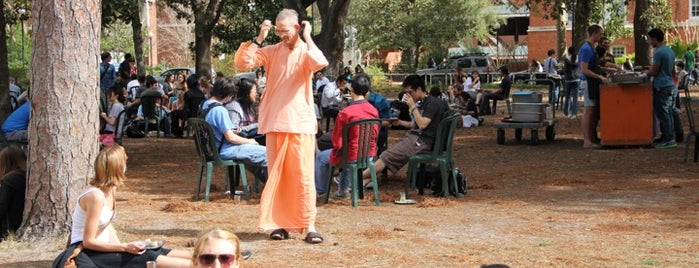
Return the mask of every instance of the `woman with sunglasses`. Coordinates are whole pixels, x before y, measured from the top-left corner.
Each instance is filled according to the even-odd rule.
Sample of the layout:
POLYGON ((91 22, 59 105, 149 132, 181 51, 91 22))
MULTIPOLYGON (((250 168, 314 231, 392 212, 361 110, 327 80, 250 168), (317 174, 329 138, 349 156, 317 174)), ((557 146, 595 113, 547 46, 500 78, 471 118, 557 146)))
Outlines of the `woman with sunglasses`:
POLYGON ((199 238, 196 242, 192 258, 193 267, 197 268, 208 267, 241 267, 241 261, 242 259, 240 241, 236 235, 230 232, 216 228, 205 232, 199 238))

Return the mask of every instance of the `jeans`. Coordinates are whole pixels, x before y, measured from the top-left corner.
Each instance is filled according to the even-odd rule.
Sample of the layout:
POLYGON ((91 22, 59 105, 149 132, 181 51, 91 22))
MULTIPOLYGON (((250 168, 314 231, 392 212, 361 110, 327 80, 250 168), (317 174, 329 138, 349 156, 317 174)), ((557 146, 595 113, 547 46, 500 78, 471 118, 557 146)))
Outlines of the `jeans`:
POLYGON ((573 80, 571 81, 565 81, 565 99, 564 103, 563 110, 564 115, 573 115, 577 116, 578 102, 578 96, 579 80, 573 80))
MULTIPOLYGON (((329 190, 328 180, 330 169, 330 157, 331 149, 327 149, 319 152, 316 156, 315 165, 315 184, 317 193, 327 193, 329 190)), ((342 190, 350 188, 350 179, 351 177, 348 169, 343 169, 340 173, 338 178, 340 183, 339 188, 342 190)))
POLYGON ((654 88, 653 95, 653 104, 655 116, 658 120, 661 133, 660 143, 673 142, 675 141, 675 134, 673 112, 674 114, 674 100, 677 90, 673 85, 669 87, 661 88, 654 88))
POLYGON ((266 148, 263 146, 251 144, 230 145, 230 144, 221 148, 220 156, 222 159, 226 159, 243 162, 248 170, 254 174, 256 178, 264 182, 267 180, 267 168, 268 164, 267 161, 266 148))
POLYGON ((555 107, 555 105, 558 101, 559 94, 560 90, 559 86, 561 81, 556 79, 552 79, 550 80, 554 82, 551 84, 549 84, 549 89, 548 94, 549 98, 548 103, 555 107))
POLYGON ((491 114, 490 101, 491 100, 505 100, 506 96, 496 93, 488 93, 484 95, 480 105, 480 112, 483 114, 487 115, 491 114))

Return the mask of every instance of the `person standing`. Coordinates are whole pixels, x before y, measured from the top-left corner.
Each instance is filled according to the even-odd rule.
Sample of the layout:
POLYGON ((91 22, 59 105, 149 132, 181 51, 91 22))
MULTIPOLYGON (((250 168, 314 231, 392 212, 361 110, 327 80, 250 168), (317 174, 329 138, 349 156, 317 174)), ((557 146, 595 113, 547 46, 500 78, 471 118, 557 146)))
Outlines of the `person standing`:
POLYGON ((577 119, 578 97, 579 79, 578 72, 577 57, 575 49, 572 45, 567 51, 568 55, 564 60, 564 65, 563 72, 564 70, 565 88, 565 96, 563 110, 564 116, 568 118, 577 119))
POLYGON ((114 66, 110 64, 112 57, 109 52, 105 52, 101 54, 101 58, 102 62, 99 67, 100 67, 100 87, 103 93, 109 89, 115 84, 116 80, 116 71, 114 66))
POLYGON ((318 123, 315 116, 311 82, 313 73, 327 66, 328 62, 311 37, 311 24, 307 21, 299 22, 298 13, 290 9, 283 9, 277 16, 275 21, 276 33, 282 40, 278 44, 261 47, 273 25, 267 19, 261 24, 259 34, 250 42, 242 42, 233 59, 238 69, 251 69, 263 65, 267 71, 267 85, 265 91, 265 97, 261 100, 259 112, 259 133, 266 134, 266 140, 268 163, 268 180, 261 195, 258 228, 262 231, 273 230, 269 238, 276 240, 288 239, 288 231, 307 232, 305 241, 309 243, 323 243, 323 238, 316 230, 315 224, 316 212, 316 195, 314 179, 315 137, 318 123), (302 28, 303 41, 298 33, 302 28))
POLYGON ((594 44, 600 40, 604 33, 604 29, 600 26, 595 24, 587 28, 588 39, 581 47, 578 54, 579 56, 578 66, 581 71, 581 83, 580 87, 584 89, 584 102, 585 110, 581 121, 583 136, 583 148, 600 148, 597 132, 597 126, 600 119, 599 96, 600 84, 610 82, 606 77, 602 75, 602 70, 599 61, 599 57, 594 48, 594 44))
POLYGON ((558 62, 555 56, 555 49, 551 49, 547 52, 548 58, 544 62, 543 69, 546 74, 547 78, 553 82, 549 86, 548 96, 549 98, 548 102, 553 105, 557 103, 559 90, 560 78, 561 78, 558 72, 558 62))
POLYGON ((672 148, 677 147, 675 139, 673 112, 674 99, 677 91, 672 78, 672 74, 674 70, 675 54, 669 47, 665 45, 664 32, 654 27, 647 34, 649 43, 655 50, 653 57, 653 62, 650 68, 646 73, 649 76, 653 76, 653 103, 654 113, 660 126, 661 137, 659 142, 654 145, 655 148, 672 148))
POLYGON ((692 51, 688 49, 685 53, 683 59, 684 57, 685 63, 684 71, 690 72, 694 65, 695 59, 695 55, 692 51))

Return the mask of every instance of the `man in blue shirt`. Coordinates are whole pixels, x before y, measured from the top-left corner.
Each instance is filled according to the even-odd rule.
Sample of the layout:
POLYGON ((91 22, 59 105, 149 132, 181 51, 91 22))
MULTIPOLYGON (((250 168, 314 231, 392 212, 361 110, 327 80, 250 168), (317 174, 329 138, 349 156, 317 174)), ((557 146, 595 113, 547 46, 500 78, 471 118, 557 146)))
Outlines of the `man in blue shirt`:
POLYGON ((647 33, 648 41, 655 49, 653 56, 653 64, 647 72, 647 75, 654 77, 653 82, 653 101, 654 113, 660 125, 661 137, 659 142, 655 144, 655 148, 672 148, 676 147, 673 113, 674 98, 677 93, 677 89, 674 84, 672 77, 675 61, 675 55, 673 51, 664 44, 664 34, 661 30, 654 28, 647 33))
POLYGON ((603 27, 596 25, 592 25, 587 28, 588 39, 581 47, 578 54, 579 56, 578 66, 581 71, 581 88, 584 88, 584 102, 585 108, 582 120, 583 144, 583 148, 599 148, 600 141, 597 134, 597 127, 600 119, 599 96, 600 84, 610 82, 607 78, 602 75, 602 70, 599 63, 599 57, 594 48, 594 44, 600 40, 604 33, 603 27))
POLYGON ((10 115, 2 125, 2 130, 6 140, 11 141, 15 141, 26 142, 28 137, 27 133, 28 125, 30 120, 30 116, 31 110, 29 101, 27 101, 14 111, 10 115))
POLYGON ((256 140, 242 137, 237 135, 234 130, 228 111, 222 104, 229 102, 234 95, 235 81, 231 78, 226 77, 217 79, 210 94, 212 96, 202 104, 202 112, 206 121, 213 127, 216 143, 220 149, 219 154, 222 159, 229 159, 243 162, 248 170, 255 174, 256 178, 264 182, 267 180, 267 159, 266 148, 258 144, 256 140))
POLYGON ((99 65, 100 69, 100 87, 103 93, 109 89, 115 84, 116 80, 116 71, 114 66, 109 63, 112 59, 111 54, 107 52, 103 52, 101 56, 102 63, 99 65))

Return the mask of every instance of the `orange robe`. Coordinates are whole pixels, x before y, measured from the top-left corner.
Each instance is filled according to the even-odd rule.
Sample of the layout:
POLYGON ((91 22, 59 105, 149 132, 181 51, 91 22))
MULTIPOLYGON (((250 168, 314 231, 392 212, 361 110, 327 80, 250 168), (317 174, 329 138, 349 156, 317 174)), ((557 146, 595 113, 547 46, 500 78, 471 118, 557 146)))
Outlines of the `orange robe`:
POLYGON ((299 41, 298 45, 291 49, 281 43, 260 48, 247 42, 241 44, 235 55, 234 62, 238 69, 250 69, 263 65, 267 73, 265 92, 260 104, 259 113, 259 133, 266 133, 266 142, 268 162, 268 179, 261 197, 258 225, 259 230, 270 230, 280 228, 301 232, 306 228, 315 224, 316 209, 315 204, 314 166, 315 138, 317 127, 312 91, 312 74, 328 65, 328 61, 318 48, 309 49, 305 43, 299 41))

